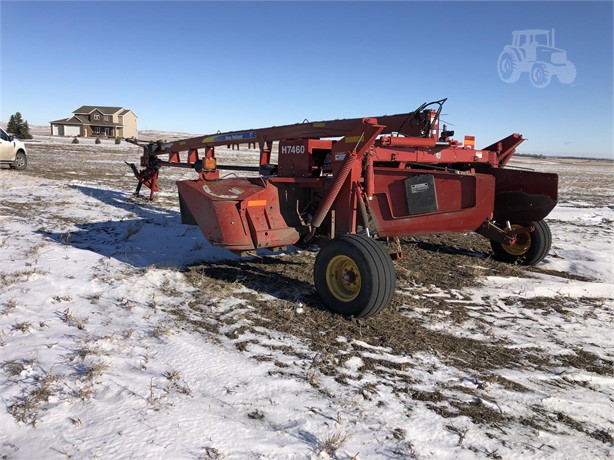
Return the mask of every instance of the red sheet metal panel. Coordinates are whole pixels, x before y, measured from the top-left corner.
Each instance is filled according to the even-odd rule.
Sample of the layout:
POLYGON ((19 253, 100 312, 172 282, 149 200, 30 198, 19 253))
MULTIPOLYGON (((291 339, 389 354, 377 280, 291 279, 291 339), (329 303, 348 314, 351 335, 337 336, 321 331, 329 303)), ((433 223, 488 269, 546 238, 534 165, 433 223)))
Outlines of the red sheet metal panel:
POLYGON ((455 174, 441 171, 422 171, 396 170, 385 168, 375 168, 375 189, 374 198, 367 203, 375 224, 377 232, 381 237, 461 232, 476 230, 484 220, 489 218, 493 211, 495 182, 493 176, 482 174, 455 174), (423 214, 411 214, 406 191, 405 180, 415 174, 428 174, 433 176, 436 191, 437 207, 435 211, 423 214))
POLYGON ((297 243, 299 236, 297 230, 288 226, 281 214, 277 188, 269 182, 265 182, 260 179, 228 179, 217 181, 206 181, 198 180, 178 181, 177 185, 182 203, 182 218, 187 222, 196 223, 209 242, 234 251, 245 251, 269 247, 277 247, 297 243))

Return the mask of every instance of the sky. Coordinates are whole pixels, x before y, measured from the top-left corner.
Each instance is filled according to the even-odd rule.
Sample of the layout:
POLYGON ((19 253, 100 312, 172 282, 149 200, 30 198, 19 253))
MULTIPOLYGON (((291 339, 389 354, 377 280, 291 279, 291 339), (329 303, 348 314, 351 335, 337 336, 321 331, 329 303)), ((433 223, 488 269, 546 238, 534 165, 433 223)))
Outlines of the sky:
POLYGON ((47 125, 51 121, 67 117, 81 105, 123 106, 136 112, 140 129, 204 134, 318 120, 372 116, 408 112, 425 102, 448 97, 443 118, 462 141, 464 135, 476 135, 476 147, 484 147, 516 131, 528 139, 519 150, 526 153, 613 157, 613 2, 485 2, 163 2, 16 2, 0 0, 0 119, 5 121, 18 110, 31 125, 47 125), (555 44, 575 66, 576 74, 571 84, 559 81, 553 70, 551 82, 541 89, 533 85, 525 71, 515 83, 504 83, 498 71, 499 56, 512 41, 513 30, 555 29, 555 44))

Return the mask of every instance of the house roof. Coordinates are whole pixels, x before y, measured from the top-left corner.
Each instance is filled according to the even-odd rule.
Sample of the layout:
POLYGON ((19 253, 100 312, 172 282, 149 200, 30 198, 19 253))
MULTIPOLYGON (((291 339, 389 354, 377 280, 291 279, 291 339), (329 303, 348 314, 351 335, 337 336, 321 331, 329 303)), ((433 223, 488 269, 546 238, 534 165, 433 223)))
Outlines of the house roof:
POLYGON ((56 124, 67 124, 78 125, 89 124, 89 122, 85 121, 81 118, 77 116, 72 116, 73 117, 52 121, 49 123, 56 124))
POLYGON ((104 121, 96 122, 92 122, 77 115, 75 115, 69 118, 52 121, 50 122, 51 124, 72 125, 86 125, 104 127, 123 127, 123 124, 104 121))
POLYGON ((137 119, 138 117, 134 112, 129 109, 125 109, 120 113, 117 115, 122 116, 128 113, 132 113, 137 119))
POLYGON ((82 106, 74 111, 72 112, 75 114, 89 114, 96 110, 100 111, 103 115, 112 115, 124 109, 121 107, 96 106, 82 106))

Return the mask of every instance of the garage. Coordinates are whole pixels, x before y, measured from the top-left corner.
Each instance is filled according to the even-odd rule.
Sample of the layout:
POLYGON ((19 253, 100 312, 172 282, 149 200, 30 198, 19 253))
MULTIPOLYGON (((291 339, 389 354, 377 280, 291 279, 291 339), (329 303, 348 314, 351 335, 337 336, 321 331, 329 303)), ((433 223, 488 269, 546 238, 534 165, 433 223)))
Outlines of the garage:
POLYGON ((80 126, 68 125, 64 125, 64 135, 67 136, 80 136, 81 134, 80 126))

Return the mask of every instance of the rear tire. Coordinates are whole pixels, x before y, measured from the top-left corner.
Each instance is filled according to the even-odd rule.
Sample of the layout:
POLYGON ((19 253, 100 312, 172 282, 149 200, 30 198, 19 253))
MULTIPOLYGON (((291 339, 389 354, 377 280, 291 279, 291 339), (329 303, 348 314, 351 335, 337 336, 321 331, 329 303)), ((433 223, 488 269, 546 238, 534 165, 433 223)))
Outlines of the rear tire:
POLYGON ((314 269, 314 279, 316 290, 324 303, 330 311, 343 315, 359 317, 369 317, 378 313, 389 304, 395 291, 396 277, 394 266, 392 260, 382 244, 363 235, 351 234, 335 238, 322 248, 316 258, 314 269))
POLYGON ((509 245, 496 242, 491 240, 491 245, 496 259, 509 263, 514 263, 529 266, 535 265, 543 260, 550 250, 552 240, 550 228, 545 221, 541 220, 540 221, 512 224, 512 229, 530 226, 536 227, 533 232, 518 235, 517 242, 513 245, 509 245))
POLYGON ((27 158, 24 152, 20 151, 16 153, 16 155, 15 159, 12 165, 12 168, 16 170, 25 170, 27 166, 27 158))

